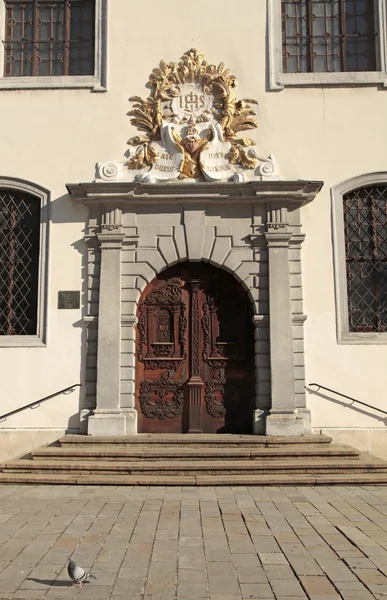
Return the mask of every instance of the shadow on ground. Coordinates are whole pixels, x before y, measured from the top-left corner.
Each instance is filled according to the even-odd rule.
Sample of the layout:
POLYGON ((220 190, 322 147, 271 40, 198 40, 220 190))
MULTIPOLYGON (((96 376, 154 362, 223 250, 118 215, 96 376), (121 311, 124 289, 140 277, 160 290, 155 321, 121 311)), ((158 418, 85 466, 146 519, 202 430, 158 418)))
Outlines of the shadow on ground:
POLYGON ((32 581, 37 583, 46 585, 52 587, 71 587, 74 585, 70 582, 61 580, 51 580, 32 578, 27 578, 27 581, 32 581))

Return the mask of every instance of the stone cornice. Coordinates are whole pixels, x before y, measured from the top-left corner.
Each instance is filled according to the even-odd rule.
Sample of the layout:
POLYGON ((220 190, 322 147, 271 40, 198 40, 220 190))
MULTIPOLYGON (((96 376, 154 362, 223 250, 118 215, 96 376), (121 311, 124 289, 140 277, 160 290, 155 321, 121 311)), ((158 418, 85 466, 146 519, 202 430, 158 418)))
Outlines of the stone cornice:
POLYGON ((215 182, 154 184, 154 185, 129 182, 99 182, 72 184, 67 184, 67 190, 74 200, 88 205, 99 204, 134 205, 139 203, 144 204, 153 204, 161 202, 176 203, 187 201, 191 204, 197 204, 243 202, 261 202, 276 201, 280 204, 300 206, 313 200, 322 187, 324 182, 299 180, 297 181, 269 181, 241 183, 227 182, 219 183, 215 182))

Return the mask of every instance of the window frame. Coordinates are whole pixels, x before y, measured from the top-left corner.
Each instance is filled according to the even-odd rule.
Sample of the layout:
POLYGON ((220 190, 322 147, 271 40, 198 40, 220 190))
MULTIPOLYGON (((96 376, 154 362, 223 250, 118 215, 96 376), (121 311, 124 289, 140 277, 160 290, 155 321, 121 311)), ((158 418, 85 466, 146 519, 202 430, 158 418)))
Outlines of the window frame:
POLYGON ((284 73, 282 62, 282 29, 281 0, 267 0, 268 24, 268 51, 269 73, 269 90, 281 90, 287 87, 340 86, 381 85, 387 89, 387 49, 386 45, 387 35, 386 0, 375 0, 375 27, 379 34, 375 44, 377 71, 355 71, 328 73, 284 73))
POLYGON ((364 344, 387 345, 387 332, 353 332, 349 330, 349 320, 346 263, 344 218, 343 195, 356 189, 372 185, 387 185, 387 171, 362 175, 346 181, 336 186, 331 189, 332 227, 333 254, 335 290, 336 324, 337 340, 338 344, 355 344, 359 345, 364 344))
POLYGON ((50 196, 48 190, 26 181, 8 177, 0 177, 0 188, 13 190, 31 195, 40 200, 40 240, 37 295, 37 333, 34 335, 0 335, 0 348, 5 347, 46 347, 47 329, 48 267, 49 218, 50 196))
POLYGON ((44 76, 32 76, 18 77, 4 76, 4 62, 5 58, 4 51, 5 25, 5 0, 0 0, 0 91, 4 89, 8 90, 29 89, 62 89, 66 88, 71 89, 77 88, 90 89, 95 92, 103 92, 107 91, 107 20, 108 0, 95 0, 95 37, 94 60, 94 75, 44 76))

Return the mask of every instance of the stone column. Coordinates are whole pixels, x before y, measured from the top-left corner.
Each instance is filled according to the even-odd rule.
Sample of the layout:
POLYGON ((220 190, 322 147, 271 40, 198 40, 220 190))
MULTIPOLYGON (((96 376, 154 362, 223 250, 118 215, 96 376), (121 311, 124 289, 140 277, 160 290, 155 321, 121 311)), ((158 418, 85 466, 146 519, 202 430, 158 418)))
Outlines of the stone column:
POLYGON ((266 420, 266 434, 272 436, 295 436, 304 434, 303 420, 302 416, 298 416, 295 408, 292 315, 290 288, 289 257, 289 242, 292 236, 287 230, 285 209, 281 208, 275 211, 277 218, 268 223, 268 231, 265 235, 268 247, 269 275, 270 346, 271 378, 271 408, 270 413, 266 420))
POLYGON ((88 434, 105 436, 122 435, 126 434, 126 421, 120 406, 120 395, 121 321, 121 246, 125 235, 113 230, 106 229, 96 236, 100 244, 101 254, 100 286, 98 322, 96 408, 88 423, 88 434))

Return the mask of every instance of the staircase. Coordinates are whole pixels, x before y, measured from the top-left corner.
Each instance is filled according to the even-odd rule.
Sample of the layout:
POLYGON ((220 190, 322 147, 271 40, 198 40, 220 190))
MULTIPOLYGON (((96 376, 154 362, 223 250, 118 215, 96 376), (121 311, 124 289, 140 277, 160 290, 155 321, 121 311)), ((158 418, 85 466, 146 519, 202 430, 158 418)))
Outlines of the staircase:
POLYGON ((387 462, 342 444, 334 444, 329 437, 322 435, 303 436, 295 438, 240 435, 150 434, 140 434, 135 436, 99 437, 68 435, 53 444, 42 447, 23 457, 0 464, 0 483, 17 483, 127 485, 191 485, 195 486, 234 485, 364 484, 387 483, 387 462))

